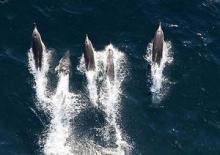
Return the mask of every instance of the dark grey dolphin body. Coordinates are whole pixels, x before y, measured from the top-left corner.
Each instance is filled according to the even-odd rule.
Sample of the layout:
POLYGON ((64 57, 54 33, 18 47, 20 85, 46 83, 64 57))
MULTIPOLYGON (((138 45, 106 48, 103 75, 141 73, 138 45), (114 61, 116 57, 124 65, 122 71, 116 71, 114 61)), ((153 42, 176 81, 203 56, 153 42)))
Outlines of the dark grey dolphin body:
POLYGON ((37 29, 36 24, 34 24, 34 29, 32 35, 32 43, 31 45, 33 53, 35 64, 36 68, 40 70, 41 70, 42 65, 42 61, 43 51, 46 50, 45 46, 41 38, 41 36, 37 29))
POLYGON ((66 74, 64 75, 70 74, 70 70, 71 64, 70 59, 70 55, 69 51, 67 51, 64 56, 63 56, 59 62, 59 65, 57 66, 55 70, 59 73, 61 73, 66 74))
POLYGON ((163 51, 163 50, 164 34, 162 28, 161 29, 161 24, 159 24, 159 26, 155 34, 153 41, 153 48, 152 57, 152 61, 155 62, 160 65, 161 59, 162 59, 163 51))
POLYGON ((114 50, 110 49, 108 51, 107 62, 107 66, 106 71, 107 75, 109 78, 111 82, 113 82, 115 77, 114 68, 114 63, 113 56, 114 58, 113 51, 114 50))
POLYGON ((95 64, 94 53, 94 49, 92 44, 87 35, 86 36, 84 50, 84 55, 85 63, 87 71, 91 70, 95 70, 95 64))

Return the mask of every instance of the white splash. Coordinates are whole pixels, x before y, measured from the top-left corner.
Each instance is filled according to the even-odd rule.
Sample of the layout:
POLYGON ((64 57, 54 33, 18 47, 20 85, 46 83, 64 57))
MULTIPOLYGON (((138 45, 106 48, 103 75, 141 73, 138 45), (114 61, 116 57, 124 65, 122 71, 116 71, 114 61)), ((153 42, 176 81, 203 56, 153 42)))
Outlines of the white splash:
POLYGON ((109 155, 110 154, 120 154, 120 155, 124 154, 132 148, 130 147, 126 141, 125 135, 124 137, 123 135, 120 127, 118 124, 119 121, 118 116, 120 116, 120 94, 122 93, 121 86, 122 83, 128 72, 127 73, 126 66, 126 58, 124 54, 113 46, 112 44, 111 44, 106 47, 104 51, 97 53, 98 57, 98 64, 100 69, 98 70, 104 69, 102 71, 105 76, 101 87, 100 97, 100 101, 107 116, 107 120, 108 124, 105 128, 104 135, 105 139, 108 140, 113 136, 115 140, 116 148, 108 148, 109 155), (111 82, 105 73, 106 73, 107 57, 110 48, 113 52, 114 67, 115 77, 115 81, 111 82), (112 127, 116 135, 112 135, 111 132, 112 127))
MULTIPOLYGON (((98 107, 106 113, 107 125, 102 129, 103 139, 108 143, 106 147, 102 147, 97 144, 94 144, 94 142, 90 142, 87 144, 87 148, 90 147, 96 150, 94 153, 94 150, 92 154, 102 154, 117 155, 122 155, 127 153, 132 147, 126 142, 126 138, 123 134, 119 125, 119 121, 118 116, 120 116, 119 109, 120 111, 120 94, 122 93, 121 86, 122 83, 127 74, 126 65, 126 59, 125 55, 111 44, 110 44, 102 51, 95 51, 94 54, 95 58, 96 70, 94 71, 86 71, 84 57, 82 54, 78 68, 79 71, 86 73, 88 83, 87 87, 89 91, 90 95, 90 99, 95 106, 100 106, 98 107), (114 83, 110 82, 106 74, 106 70, 108 51, 110 49, 112 49, 114 57, 113 59, 114 63, 115 78, 114 83), (112 146, 110 141, 114 139, 115 146, 112 146), (95 98, 101 105, 94 104, 95 98)), ((88 149, 91 150, 93 149, 88 149)))
MULTIPOLYGON (((101 109, 106 113, 107 117, 106 119, 108 123, 103 129, 103 137, 107 140, 114 139, 115 146, 112 146, 110 141, 108 147, 103 147, 99 145, 94 141, 90 139, 82 140, 84 139, 76 140, 73 131, 74 125, 72 121, 79 114, 83 107, 82 102, 80 102, 81 97, 69 91, 69 75, 61 74, 63 73, 58 74, 59 78, 56 90, 54 93, 49 91, 47 87, 48 78, 47 75, 49 68, 49 64, 51 57, 51 52, 45 53, 43 55, 43 62, 41 71, 36 70, 32 51, 28 52, 30 71, 33 75, 35 80, 35 84, 34 86, 39 106, 46 113, 50 115, 50 123, 47 129, 45 129, 45 133, 40 141, 43 149, 42 152, 47 155, 68 155, 77 154, 100 155, 106 154, 119 155, 127 154, 131 147, 126 141, 126 138, 119 125, 120 120, 118 118, 120 115, 120 94, 122 93, 121 86, 122 83, 127 74, 126 65, 126 56, 112 45, 108 45, 104 51, 97 52, 95 55, 96 67, 95 71, 85 72, 88 80, 88 89, 90 93, 90 98, 96 107, 99 99, 101 109), (114 84, 110 83, 106 73, 107 52, 110 47, 114 53, 115 75, 115 79, 114 84), (113 134, 110 130, 114 130, 113 134), (98 91, 98 85, 99 87, 99 93, 98 91), (98 99, 98 93, 100 97, 98 99)), ((83 56, 82 56, 79 68, 83 69, 83 56)))
MULTIPOLYGON (((96 107, 98 106, 97 102, 98 100, 97 89, 97 85, 96 81, 97 77, 96 70, 98 69, 95 69, 95 71, 87 71, 86 68, 85 64, 84 55, 81 56, 83 57, 81 57, 79 66, 77 68, 79 71, 86 74, 87 81, 88 83, 87 82, 87 86, 89 93, 89 97, 93 105, 96 107)), ((94 56, 96 68, 97 68, 96 55, 96 51, 94 51, 94 56)))
POLYGON ((165 41, 163 45, 163 54, 160 65, 157 64, 152 62, 152 52, 153 44, 151 43, 148 44, 146 53, 145 58, 149 63, 151 66, 151 73, 152 87, 151 85, 152 101, 154 103, 160 103, 163 98, 166 94, 167 90, 166 83, 167 85, 168 79, 164 76, 163 72, 165 67, 173 61, 172 53, 171 48, 171 42, 167 41, 165 41))
POLYGON ((30 71, 33 75, 35 80, 35 84, 34 87, 36 91, 36 94, 38 102, 38 107, 51 117, 50 123, 48 129, 45 129, 45 133, 40 140, 40 144, 43 148, 43 153, 47 155, 69 155, 73 154, 71 150, 74 150, 74 146, 70 145, 74 139, 74 137, 72 133, 70 120, 74 118, 80 111, 82 106, 79 100, 79 96, 74 94, 69 91, 69 76, 62 73, 58 73, 59 79, 58 84, 55 93, 49 92, 47 88, 47 82, 48 80, 47 75, 49 68, 49 62, 51 57, 51 53, 43 53, 43 61, 41 70, 36 70, 35 64, 34 62, 32 50, 30 50, 28 54, 29 61, 30 71), (67 140, 71 137, 71 140, 67 140), (54 95, 47 95, 52 94, 54 95))
POLYGON ((29 67, 30 72, 33 74, 35 82, 34 85, 34 87, 36 91, 36 97, 39 103, 38 104, 38 108, 43 108, 41 109, 49 110, 48 103, 52 102, 50 100, 49 94, 50 95, 48 91, 47 90, 47 84, 48 80, 47 79, 47 75, 49 70, 49 66, 52 52, 53 51, 44 49, 43 53, 42 54, 42 66, 41 70, 38 70, 35 66, 35 65, 32 48, 31 47, 28 53, 29 67))
POLYGON ((53 107, 51 110, 51 117, 52 117, 49 129, 48 130, 46 136, 44 148, 44 153, 48 155, 55 155, 53 154, 62 155, 70 155, 72 154, 72 150, 74 146, 71 145, 71 141, 67 140, 71 137, 73 140, 74 136, 72 135, 70 119, 76 116, 79 113, 80 109, 78 98, 78 96, 74 94, 69 92, 69 75, 65 75, 61 73, 60 72, 59 79, 59 80, 55 95, 53 96, 52 97, 52 101, 53 107))
POLYGON ((65 115, 68 115, 68 107, 70 106, 69 95, 69 76, 67 75, 60 75, 60 77, 57 88, 56 93, 52 98, 53 106, 53 108, 51 112, 52 118, 50 126, 48 131, 46 140, 44 148, 44 153, 47 154, 61 154, 66 155, 70 153, 70 147, 66 141, 69 136, 70 131, 68 117, 65 117, 65 115))

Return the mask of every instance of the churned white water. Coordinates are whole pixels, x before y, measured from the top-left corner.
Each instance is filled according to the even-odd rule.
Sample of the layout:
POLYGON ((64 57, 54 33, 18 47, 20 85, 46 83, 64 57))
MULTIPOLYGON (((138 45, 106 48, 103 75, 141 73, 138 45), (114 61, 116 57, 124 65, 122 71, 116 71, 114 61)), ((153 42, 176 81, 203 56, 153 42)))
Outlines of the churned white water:
POLYGON ((85 67, 84 56, 82 55, 78 69, 86 74, 87 78, 88 85, 87 86, 89 91, 90 97, 91 102, 93 102, 94 97, 98 97, 98 101, 100 105, 96 104, 94 105, 100 107, 106 114, 107 125, 104 128, 102 133, 104 138, 109 144, 107 148, 102 148, 101 150, 102 154, 118 154, 120 155, 125 154, 132 148, 126 141, 126 136, 124 136, 119 125, 120 119, 120 95, 122 92, 121 85, 125 78, 128 73, 126 66, 127 61, 126 57, 124 53, 120 51, 111 44, 106 46, 104 50, 100 51, 95 51, 95 55, 96 71, 86 71, 85 67), (110 82, 108 77, 106 73, 108 51, 110 48, 113 52, 113 56, 115 77, 113 82, 110 82), (110 145, 112 139, 114 139, 114 146, 110 145))
POLYGON ((74 117, 80 110, 79 97, 73 93, 69 92, 69 74, 66 75, 60 72, 58 75, 59 78, 57 87, 55 93, 49 92, 47 88, 47 83, 48 79, 47 75, 49 68, 49 64, 51 57, 50 53, 44 51, 43 56, 42 70, 36 70, 32 50, 28 53, 29 61, 30 71, 33 75, 35 80, 34 87, 36 91, 36 97, 38 101, 37 106, 51 117, 50 123, 43 136, 40 140, 41 145, 43 145, 43 153, 49 155, 67 155, 72 154, 73 146, 70 145, 72 141, 68 141, 69 136, 73 137, 72 135, 70 119, 74 117), (48 94, 54 94, 49 96, 48 94))
POLYGON ((99 107, 106 115, 107 124, 102 129, 101 135, 108 145, 104 146, 100 146, 95 140, 88 138, 79 140, 75 138, 74 125, 74 118, 81 112, 82 108, 87 108, 83 104, 83 98, 80 96, 70 91, 69 84, 70 75, 62 73, 63 72, 58 73, 58 82, 54 93, 49 91, 47 84, 49 80, 47 76, 50 67, 51 55, 51 51, 44 51, 43 56, 42 70, 36 70, 32 50, 28 51, 29 69, 34 78, 34 87, 36 92, 37 106, 50 117, 50 122, 40 138, 40 143, 42 146, 42 152, 47 155, 73 155, 77 154, 98 155, 108 154, 115 155, 120 155, 127 154, 132 147, 126 142, 126 137, 120 127, 120 109, 121 105, 120 98, 122 92, 121 85, 128 73, 126 66, 127 60, 125 54, 117 49, 113 45, 109 44, 103 51, 98 51, 95 53, 96 69, 95 71, 85 71, 84 57, 82 56, 78 69, 83 72, 84 72, 87 78, 87 86, 90 100, 94 107, 99 107), (114 57, 114 61, 115 81, 110 82, 106 74, 107 57, 109 49, 112 49, 114 57))
POLYGON ((29 67, 30 72, 33 74, 34 80, 34 87, 36 92, 36 96, 38 103, 38 107, 46 110, 47 108, 49 111, 48 103, 52 102, 50 100, 49 93, 47 90, 47 85, 48 81, 47 76, 49 69, 50 62, 51 58, 51 55, 52 51, 44 49, 42 56, 42 66, 41 70, 40 70, 35 67, 35 63, 33 53, 32 48, 31 48, 28 53, 29 67))
POLYGON ((145 58, 149 63, 151 66, 151 77, 152 85, 150 89, 152 94, 152 102, 155 103, 160 103, 165 95, 166 95, 168 87, 166 85, 168 82, 168 78, 164 76, 164 71, 165 67, 173 61, 172 53, 171 48, 171 42, 167 41, 164 41, 163 48, 163 54, 160 65, 157 64, 152 62, 152 54, 153 44, 151 43, 148 44, 146 53, 145 58))
POLYGON ((103 106, 103 109, 107 115, 108 126, 106 128, 106 130, 104 134, 106 139, 110 138, 110 136, 114 136, 115 140, 116 148, 112 149, 115 153, 112 154, 126 154, 130 149, 130 147, 126 141, 126 139, 121 130, 120 125, 119 127, 120 117, 120 108, 121 104, 120 99, 120 94, 122 94, 122 92, 121 85, 123 81, 128 73, 126 67, 126 59, 125 55, 111 44, 109 44, 102 53, 100 52, 102 55, 100 60, 104 60, 103 63, 104 68, 106 68, 107 62, 108 51, 110 48, 113 52, 114 70, 115 75, 113 83, 112 81, 111 83, 107 75, 105 78, 103 82, 100 94, 100 100, 103 106), (112 135, 107 129, 110 129, 113 128, 112 130, 115 130, 115 135, 112 135))
POLYGON ((56 92, 52 98, 52 103, 53 105, 51 111, 51 117, 52 117, 51 121, 50 126, 46 134, 46 136, 44 148, 44 153, 50 155, 54 154, 61 155, 68 155, 73 154, 73 150, 75 149, 75 146, 71 144, 75 142, 74 136, 72 130, 72 125, 70 121, 72 119, 79 114, 80 111, 82 107, 81 108, 80 99, 79 101, 80 96, 70 92, 69 89, 69 74, 66 75, 62 73, 59 73, 59 79, 57 87, 56 92))

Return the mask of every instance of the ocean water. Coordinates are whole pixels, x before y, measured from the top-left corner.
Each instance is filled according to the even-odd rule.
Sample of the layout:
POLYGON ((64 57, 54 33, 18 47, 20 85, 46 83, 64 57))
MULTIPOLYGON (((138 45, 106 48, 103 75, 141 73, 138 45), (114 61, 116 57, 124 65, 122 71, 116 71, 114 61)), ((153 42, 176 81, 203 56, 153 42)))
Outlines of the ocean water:
POLYGON ((30 1, 20 0, 0 0, 0 151, 0 155, 74 155, 83 154, 146 155, 220 155, 220 24, 220 0, 120 0, 96 0, 92 1, 84 0, 67 1, 55 0, 34 0, 30 1), (36 71, 30 46, 33 27, 33 22, 37 23, 38 29, 49 52, 44 55, 43 68, 41 72, 36 71), (151 61, 152 39, 157 28, 160 21, 165 35, 164 52, 161 66, 153 66, 151 61), (95 49, 96 71, 86 72, 83 55, 83 47, 86 34, 88 35, 95 49), (71 75, 58 74, 55 70, 66 51, 70 51, 71 69, 71 75), (111 83, 106 75, 106 62, 108 49, 112 49, 114 53, 115 75, 115 82, 111 83))

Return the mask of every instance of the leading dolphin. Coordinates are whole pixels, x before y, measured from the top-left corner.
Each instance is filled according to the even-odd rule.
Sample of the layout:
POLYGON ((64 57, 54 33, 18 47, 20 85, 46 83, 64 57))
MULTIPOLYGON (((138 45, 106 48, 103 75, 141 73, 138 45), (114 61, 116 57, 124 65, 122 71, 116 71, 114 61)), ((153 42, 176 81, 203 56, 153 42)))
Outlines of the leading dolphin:
POLYGON ((110 81, 113 82, 114 80, 115 75, 114 68, 114 62, 113 58, 114 60, 113 50, 112 49, 108 49, 107 64, 106 72, 108 77, 109 77, 110 81))
POLYGON ((47 50, 46 49, 44 44, 41 38, 41 36, 37 29, 37 27, 35 23, 34 24, 34 29, 32 35, 32 43, 31 45, 33 53, 35 64, 36 68, 40 70, 41 70, 42 65, 42 61, 43 51, 47 50))
POLYGON ((158 28, 155 34, 153 41, 153 48, 152 57, 152 61, 157 63, 159 66, 162 58, 163 52, 164 34, 163 31, 161 27, 161 23, 160 23, 158 28))
POLYGON ((64 56, 63 56, 59 62, 59 64, 56 68, 55 70, 59 73, 64 73, 62 74, 66 75, 70 74, 70 70, 71 64, 70 59, 70 55, 69 51, 67 51, 64 56))
POLYGON ((94 53, 94 49, 92 44, 87 35, 86 36, 84 50, 84 55, 85 63, 87 71, 91 70, 95 70, 95 66, 94 53))

